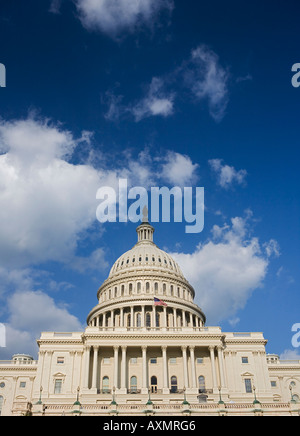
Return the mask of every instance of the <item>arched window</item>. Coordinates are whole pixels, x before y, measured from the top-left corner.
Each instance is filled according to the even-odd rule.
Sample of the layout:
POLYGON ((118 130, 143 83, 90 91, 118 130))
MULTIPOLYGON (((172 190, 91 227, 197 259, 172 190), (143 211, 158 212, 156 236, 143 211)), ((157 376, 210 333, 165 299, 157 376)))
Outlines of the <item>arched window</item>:
POLYGON ((131 314, 128 314, 127 317, 127 327, 131 327, 131 314))
POLYGON ((146 326, 147 328, 151 328, 151 314, 148 312, 147 311, 146 318, 146 326))
POLYGON ((174 290, 173 286, 172 284, 170 289, 171 291, 171 295, 172 297, 174 293, 173 288, 174 290))
POLYGON ((1 416, 3 404, 4 403, 4 399, 3 396, 0 396, 0 416, 1 416))
POLYGON ((117 287, 115 287, 114 296, 116 299, 117 295, 117 287))
POLYGON ((110 377, 106 376, 104 378, 103 376, 102 385, 102 392, 105 393, 110 393, 109 384, 109 378, 110 377))
POLYGON ((141 282, 138 282, 137 285, 137 293, 140 294, 141 292, 141 282))
POLYGON ((176 376, 172 376, 171 379, 171 393, 177 393, 178 389, 177 377, 176 376))
POLYGON ((151 379, 151 392, 153 393, 157 393, 157 378, 156 376, 152 376, 151 379))
POLYGON ((137 391, 137 378, 136 376, 132 376, 130 380, 130 389, 131 393, 136 393, 137 391))
POLYGON ((164 282, 163 287, 163 295, 166 295, 166 285, 164 282))
POLYGON ((124 296, 124 292, 125 288, 124 285, 122 285, 121 290, 121 296, 123 297, 124 296))
POLYGON ((142 321, 141 317, 141 313, 137 313, 136 320, 136 327, 140 328, 141 326, 141 319, 142 321))
POLYGON ((132 292, 133 286, 131 282, 129 285, 129 295, 132 295, 132 292))
POLYGON ((149 293, 150 291, 150 283, 148 282, 146 282, 146 293, 149 293))
POLYGON ((156 281, 154 287, 155 291, 158 291, 158 284, 156 281))
POLYGON ((205 393, 206 389, 205 382, 205 377, 203 376, 199 376, 198 381, 199 389, 199 393, 205 393))

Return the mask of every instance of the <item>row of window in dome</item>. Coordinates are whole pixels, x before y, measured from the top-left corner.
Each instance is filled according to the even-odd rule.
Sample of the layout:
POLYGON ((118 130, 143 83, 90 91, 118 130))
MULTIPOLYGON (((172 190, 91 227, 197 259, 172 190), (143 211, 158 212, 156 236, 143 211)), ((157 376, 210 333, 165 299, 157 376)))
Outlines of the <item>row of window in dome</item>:
MULTIPOLYGON (((180 272, 175 262, 170 259, 168 260, 164 257, 163 259, 159 256, 156 258, 154 254, 150 255, 146 254, 144 260, 145 264, 156 264, 156 262, 166 267, 170 267, 171 269, 176 271, 177 273, 181 273, 180 272)), ((133 256, 131 260, 128 256, 125 260, 124 258, 118 261, 115 265, 113 269, 113 272, 119 269, 130 265, 131 266, 137 264, 143 264, 143 257, 144 256, 140 255, 138 257, 134 256, 133 256)))
POLYGON ((121 286, 117 286, 111 289, 103 291, 100 295, 99 302, 100 303, 111 300, 111 299, 121 297, 137 295, 144 293, 149 294, 154 294, 166 296, 177 297, 181 298, 188 301, 193 301, 193 297, 190 291, 184 288, 179 287, 175 285, 167 285, 167 283, 152 282, 148 281, 144 282, 139 281, 136 283, 122 284, 121 286))
POLYGON ((192 327, 197 328, 204 327, 204 323, 202 319, 195 314, 183 311, 182 309, 171 308, 167 308, 165 319, 162 312, 158 310, 149 310, 145 309, 145 313, 141 312, 141 310, 138 306, 136 312, 135 308, 127 308, 123 313, 118 309, 106 312, 97 316, 90 321, 89 325, 92 326, 106 328, 112 327, 113 328, 117 327, 138 328, 146 327, 147 328, 161 328, 159 327, 173 328, 192 327))

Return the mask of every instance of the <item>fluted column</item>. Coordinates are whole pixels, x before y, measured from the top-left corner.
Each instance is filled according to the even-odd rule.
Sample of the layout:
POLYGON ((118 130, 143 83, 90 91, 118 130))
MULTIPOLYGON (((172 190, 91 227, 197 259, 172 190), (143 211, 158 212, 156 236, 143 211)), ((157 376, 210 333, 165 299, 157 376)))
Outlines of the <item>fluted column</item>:
POLYGON ((189 386, 188 374, 187 359, 187 346, 182 346, 182 350, 183 364, 184 380, 184 384, 185 388, 188 388, 189 386))
POLYGON ((212 370, 213 382, 213 389, 216 390, 217 390, 218 387, 217 384, 216 370, 215 363, 215 354, 214 352, 215 348, 214 346, 210 346, 209 348, 210 352, 211 366, 212 370))
POLYGON ((120 327, 124 327, 124 309, 123 306, 120 310, 120 327))
POLYGON ((145 307, 146 306, 142 305, 142 309, 141 320, 141 327, 144 328, 145 326, 145 307))
POLYGON ((190 347, 190 356, 191 360, 192 384, 192 388, 196 388, 197 387, 196 382, 196 374, 195 357, 195 352, 194 354, 195 347, 191 346, 193 347, 190 347))
POLYGON ((142 393, 146 393, 148 392, 147 373, 147 346, 142 346, 142 393))
POLYGON ((114 385, 113 385, 117 390, 118 386, 118 370, 119 350, 119 346, 114 346, 114 385))
POLYGON ((163 390, 167 392, 163 392, 165 393, 169 393, 168 388, 169 390, 168 383, 168 371, 167 352, 167 346, 162 346, 163 365, 163 390))
POLYGON ((89 382, 89 378, 90 360, 90 346, 86 346, 85 348, 85 352, 84 361, 85 362, 84 367, 84 388, 86 388, 88 389, 89 382))
POLYGON ((95 346, 93 347, 94 351, 93 366, 92 383, 92 388, 96 389, 97 387, 97 382, 98 364, 98 351, 99 347, 95 346))
POLYGON ((220 372, 220 377, 221 387, 225 387, 225 381, 224 364, 223 348, 222 346, 218 346, 218 356, 220 372))
POLYGON ((122 346, 122 360, 121 365, 122 363, 121 374, 121 387, 124 391, 127 389, 126 386, 126 363, 127 355, 126 350, 127 352, 127 348, 126 346, 122 346))

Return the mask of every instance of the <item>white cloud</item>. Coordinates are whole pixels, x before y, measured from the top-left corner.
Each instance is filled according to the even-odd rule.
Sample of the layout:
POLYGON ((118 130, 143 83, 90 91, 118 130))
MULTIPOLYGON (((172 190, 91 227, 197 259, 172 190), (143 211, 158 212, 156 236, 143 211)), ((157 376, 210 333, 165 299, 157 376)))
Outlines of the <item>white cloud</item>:
POLYGON ((28 353, 36 356, 37 350, 36 339, 39 338, 42 331, 58 331, 60 332, 83 331, 84 327, 76 317, 69 313, 67 306, 63 305, 58 305, 52 298, 42 291, 34 291, 27 290, 16 292, 7 299, 7 310, 9 314, 8 322, 5 324, 6 330, 6 348, 1 350, 1 358, 11 358, 12 354, 17 353, 28 353))
POLYGON ((238 217, 231 219, 231 225, 225 225, 217 231, 213 229, 214 240, 208 240, 205 244, 200 244, 192 254, 178 253, 173 253, 174 258, 178 261, 185 275, 195 289, 196 295, 196 303, 203 309, 207 316, 209 324, 218 323, 226 319, 234 319, 238 310, 244 308, 253 291, 261 287, 266 276, 270 258, 264 255, 261 245, 256 237, 249 238, 248 222, 250 218, 248 214, 245 218, 238 217))
POLYGON ((168 152, 166 156, 166 161, 162 164, 161 173, 161 177, 166 181, 172 185, 177 186, 190 186, 196 181, 197 177, 196 173, 199 166, 198 164, 194 164, 189 156, 184 155, 174 152, 168 152))
POLYGON ((54 14, 58 14, 60 13, 61 3, 62 5, 62 0, 52 0, 50 6, 49 11, 54 14))
POLYGON ((213 159, 208 161, 213 171, 216 175, 218 183, 222 188, 227 189, 231 188, 235 182, 236 183, 243 186, 246 182, 245 180, 247 175, 247 171, 243 169, 238 171, 234 167, 224 164, 221 159, 213 159))
POLYGON ((286 349, 280 356, 280 360, 300 360, 300 354, 298 350, 292 350, 286 349))
POLYGON ((132 158, 129 152, 124 152, 119 162, 114 162, 113 167, 108 168, 107 164, 109 160, 107 156, 102 156, 98 159, 93 155, 89 155, 84 164, 76 164, 70 163, 78 144, 82 142, 89 148, 91 140, 91 132, 84 132, 79 139, 75 139, 72 133, 49 121, 30 117, 26 120, 0 121, 0 163, 0 262, 3 267, 14 269, 49 261, 56 261, 71 265, 79 270, 86 270, 86 263, 106 265, 103 252, 97 250, 85 259, 75 255, 81 237, 96 221, 96 211, 98 204, 96 193, 101 186, 108 186, 117 189, 119 177, 127 177, 129 185, 149 187, 168 182, 177 185, 182 185, 192 181, 195 176, 197 167, 189 157, 174 152, 154 153, 145 150, 140 153, 137 159, 132 158))
POLYGON ((128 109, 134 116, 136 122, 138 122, 145 118, 152 116, 158 116, 167 117, 173 114, 174 106, 174 93, 167 93, 164 89, 164 83, 162 79, 158 78, 153 78, 148 90, 147 94, 141 101, 136 104, 130 109, 128 109))
POLYGON ((208 102, 210 115, 218 122, 222 120, 225 114, 228 102, 228 86, 229 72, 220 65, 218 56, 215 52, 211 50, 205 45, 201 45, 192 51, 191 59, 183 65, 185 83, 198 101, 207 100, 208 102))
POLYGON ((0 260, 3 266, 21 266, 51 260, 65 261, 72 255, 76 247, 79 232, 89 227, 95 218, 95 194, 102 178, 108 174, 98 172, 89 165, 74 165, 66 161, 72 154, 78 143, 69 132, 44 120, 35 120, 30 118, 26 120, 0 123, 0 148, 3 153, 0 158, 0 260))
POLYGON ((172 0, 75 0, 80 19, 84 27, 90 30, 95 30, 100 31, 112 37, 116 37, 125 31, 129 32, 133 32, 138 28, 148 26, 152 26, 161 11, 164 10, 171 12, 174 6, 172 0))

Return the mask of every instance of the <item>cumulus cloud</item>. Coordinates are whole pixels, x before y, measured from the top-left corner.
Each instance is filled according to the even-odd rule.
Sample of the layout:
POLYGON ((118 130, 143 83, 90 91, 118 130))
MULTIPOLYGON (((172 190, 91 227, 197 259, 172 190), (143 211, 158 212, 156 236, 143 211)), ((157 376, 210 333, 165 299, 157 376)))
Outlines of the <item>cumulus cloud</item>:
POLYGON ((26 291, 19 290, 11 295, 7 301, 7 311, 9 315, 8 321, 5 325, 6 329, 6 348, 1 350, 1 358, 11 358, 12 354, 17 353, 27 353, 32 354, 34 358, 37 353, 36 339, 39 338, 42 331, 59 331, 64 332, 79 331, 83 331, 84 327, 74 315, 70 314, 66 305, 58 304, 48 295, 41 291, 24 290, 26 291))
POLYGON ((46 120, 29 117, 24 120, 0 121, 0 188, 0 262, 3 267, 12 268, 20 268, 48 261, 55 261, 72 264, 73 268, 77 265, 78 269, 85 270, 88 259, 92 265, 106 265, 103 252, 99 251, 90 254, 90 258, 76 258, 75 254, 82 234, 95 223, 97 206, 96 193, 101 186, 108 186, 117 189, 119 177, 125 177, 131 185, 149 187, 149 183, 157 184, 162 183, 183 184, 191 181, 195 175, 197 167, 189 157, 174 152, 154 153, 144 150, 135 159, 128 153, 124 153, 120 162, 115 162, 113 167, 107 168, 107 158, 97 160, 93 157, 88 157, 84 164, 72 164, 72 158, 79 143, 84 143, 88 149, 91 139, 91 134, 85 131, 80 138, 76 139, 73 134, 59 125, 46 120))
POLYGON ((247 171, 243 169, 241 170, 237 170, 232 166, 227 165, 222 163, 224 162, 220 159, 213 159, 208 161, 213 171, 217 178, 217 181, 220 186, 225 189, 229 189, 236 183, 240 185, 244 185, 246 183, 247 171))
POLYGON ((95 193, 104 174, 100 174, 95 169, 88 165, 73 165, 67 160, 72 154, 78 142, 71 133, 45 120, 30 119, 9 122, 1 121, 0 126, 0 148, 3 153, 0 158, 0 260, 3 266, 20 266, 50 260, 56 260, 63 261, 69 258, 76 248, 79 232, 89 227, 95 218, 95 193))
POLYGON ((213 238, 202 244, 198 245, 195 251, 191 254, 177 253, 172 254, 181 266, 183 272, 195 289, 196 295, 196 302, 206 313, 209 324, 218 323, 226 319, 234 319, 238 310, 243 309, 254 291, 262 286, 268 270, 269 258, 265 254, 262 246, 256 237, 249 237, 249 226, 250 214, 245 217, 237 217, 232 219, 230 224, 219 228, 215 226, 213 230, 213 238))
POLYGON ((112 37, 116 37, 125 31, 131 33, 144 26, 152 26, 161 11, 166 11, 170 13, 174 7, 173 0, 74 0, 77 8, 82 25, 89 30, 100 31, 112 37))

